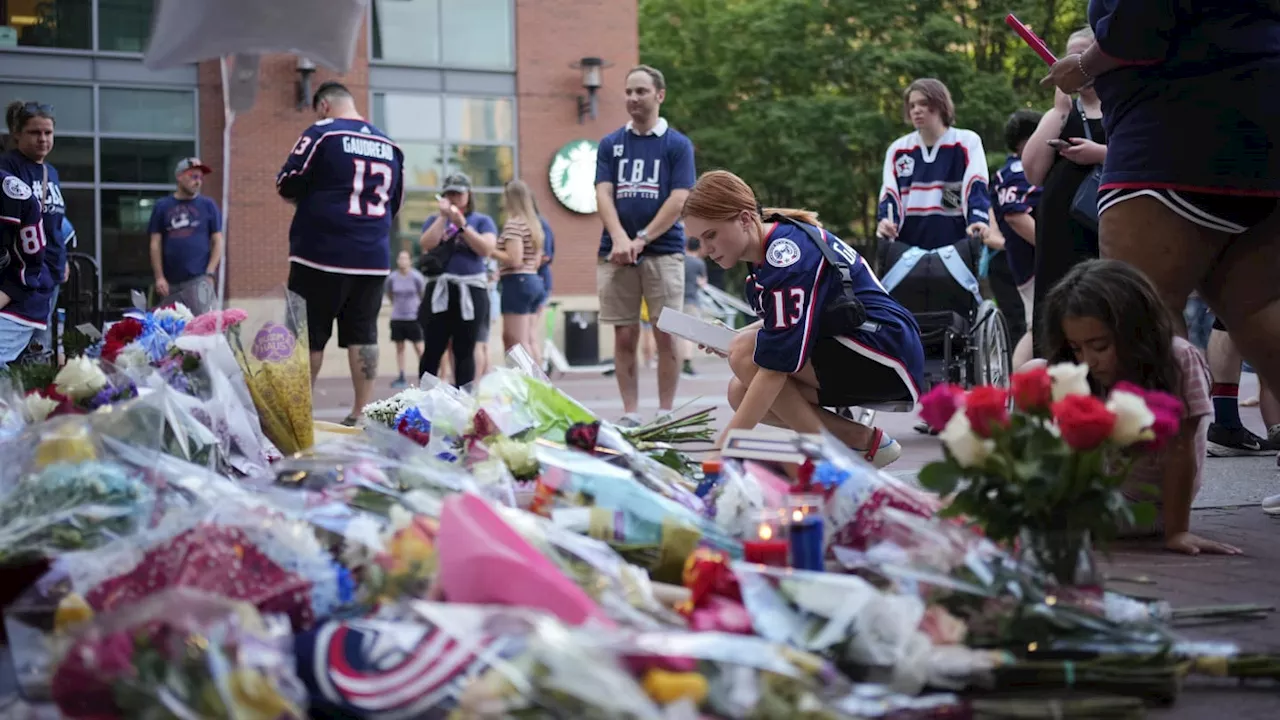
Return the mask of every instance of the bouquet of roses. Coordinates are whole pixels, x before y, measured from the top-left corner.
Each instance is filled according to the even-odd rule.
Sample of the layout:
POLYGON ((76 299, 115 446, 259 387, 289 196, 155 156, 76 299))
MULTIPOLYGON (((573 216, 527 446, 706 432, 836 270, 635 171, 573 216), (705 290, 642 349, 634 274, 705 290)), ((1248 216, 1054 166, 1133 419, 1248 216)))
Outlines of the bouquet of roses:
POLYGON ((125 318, 111 326, 102 340, 100 354, 101 359, 123 369, 135 368, 159 363, 169 356, 177 337, 182 334, 188 322, 194 319, 192 314, 181 302, 149 312, 131 312, 126 314, 125 318))
POLYGON ((1124 382, 1116 386, 1105 400, 1092 395, 1085 366, 1065 364, 1019 372, 1012 377, 1012 392, 984 385, 965 392, 954 385, 938 385, 921 400, 921 415, 930 426, 939 429, 947 457, 920 471, 919 482, 942 495, 954 495, 944 514, 967 517, 980 524, 987 537, 1002 543, 1022 542, 1033 560, 1062 584, 1075 585, 1081 554, 1091 542, 1106 543, 1124 526, 1149 524, 1154 509, 1145 504, 1130 505, 1122 490, 1134 453, 1157 449, 1176 434, 1181 420, 1182 404, 1167 393, 1148 391, 1124 382), (1015 410, 1008 408, 1011 393, 1015 410))
POLYGON ((160 593, 100 618, 79 631, 67 644, 52 680, 52 697, 64 717, 84 719, 173 717, 234 718, 241 720, 301 720, 306 717, 306 692, 293 670, 288 625, 263 618, 252 606, 204 593, 181 588, 160 593))
POLYGON ((31 423, 40 422, 52 416, 88 413, 107 406, 137 397, 138 393, 136 384, 126 376, 110 377, 96 361, 83 357, 70 359, 57 373, 46 387, 29 390, 25 402, 26 416, 31 423))

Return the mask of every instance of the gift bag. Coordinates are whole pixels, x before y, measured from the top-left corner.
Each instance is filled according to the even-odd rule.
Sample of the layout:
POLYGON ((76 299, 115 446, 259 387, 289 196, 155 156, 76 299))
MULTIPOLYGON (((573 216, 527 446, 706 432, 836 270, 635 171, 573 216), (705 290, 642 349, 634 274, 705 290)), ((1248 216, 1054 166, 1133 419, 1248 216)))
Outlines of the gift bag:
POLYGON ((310 361, 305 302, 300 296, 279 287, 275 292, 254 302, 246 310, 246 319, 228 329, 228 338, 260 418, 265 435, 286 455, 311 447, 314 440, 310 361))

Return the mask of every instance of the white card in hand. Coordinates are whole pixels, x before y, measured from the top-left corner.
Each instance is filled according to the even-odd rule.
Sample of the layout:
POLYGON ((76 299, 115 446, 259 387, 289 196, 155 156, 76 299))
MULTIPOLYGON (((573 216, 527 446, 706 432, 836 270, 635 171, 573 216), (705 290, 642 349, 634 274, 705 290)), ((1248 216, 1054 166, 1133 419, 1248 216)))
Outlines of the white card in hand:
POLYGON ((731 343, 737 332, 722 325, 711 323, 671 308, 663 308, 656 327, 662 331, 688 340, 702 346, 727 354, 731 343))

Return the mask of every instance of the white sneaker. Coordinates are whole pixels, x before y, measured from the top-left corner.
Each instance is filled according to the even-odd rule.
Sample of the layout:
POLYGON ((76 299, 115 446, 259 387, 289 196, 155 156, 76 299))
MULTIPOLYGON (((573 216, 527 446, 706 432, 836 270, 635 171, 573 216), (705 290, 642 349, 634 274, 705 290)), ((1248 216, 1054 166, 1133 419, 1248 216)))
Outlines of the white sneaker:
POLYGON ((640 416, 636 413, 629 413, 622 416, 616 424, 618 427, 625 428, 632 428, 639 427, 642 423, 640 416))
POLYGON ((898 442, 886 434, 880 428, 873 428, 873 434, 871 448, 865 451, 864 458, 876 468, 881 469, 898 460, 902 454, 902 447, 898 442))
POLYGON ((1271 515, 1280 515, 1280 495, 1273 495, 1262 500, 1261 504, 1261 508, 1264 513, 1271 515))

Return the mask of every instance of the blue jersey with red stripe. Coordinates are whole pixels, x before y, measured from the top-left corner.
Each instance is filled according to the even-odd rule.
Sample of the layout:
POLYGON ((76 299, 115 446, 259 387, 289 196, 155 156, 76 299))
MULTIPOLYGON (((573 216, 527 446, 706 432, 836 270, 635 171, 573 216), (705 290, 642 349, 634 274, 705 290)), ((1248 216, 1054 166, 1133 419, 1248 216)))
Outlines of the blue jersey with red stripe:
POLYGON ((1273 90, 1280 85, 1280 3, 1260 0, 1090 0, 1087 13, 1100 50, 1124 65, 1097 77, 1095 87, 1103 105, 1108 148, 1101 188, 1158 188, 1228 194, 1280 196, 1280 94, 1273 90))
POLYGON ((989 222, 988 169, 981 138, 971 131, 949 127, 931 148, 926 145, 918 131, 900 138, 890 146, 885 159, 877 219, 889 219, 898 226, 898 241, 924 249, 934 249, 950 245, 964 238, 966 228, 971 224, 989 222))
POLYGON ((1010 155, 1001 169, 996 172, 992 185, 993 210, 1000 230, 1005 239, 1006 256, 1016 284, 1022 285, 1034 276, 1035 246, 1016 233, 1007 221, 1007 216, 1032 213, 1038 204, 1041 188, 1030 184, 1026 178, 1021 159, 1015 155, 1010 155))
POLYGON ((403 151, 370 123, 360 119, 339 118, 322 120, 309 127, 298 140, 276 179, 279 195, 297 204, 290 228, 290 261, 325 271, 344 274, 387 275, 390 267, 390 231, 403 199, 403 151))
POLYGON ((838 238, 823 230, 818 231, 849 267, 855 295, 866 310, 867 321, 863 327, 828 331, 820 326, 824 308, 836 300, 841 292, 841 278, 803 228, 786 223, 776 223, 769 227, 766 238, 765 263, 752 267, 745 283, 746 299, 762 322, 756 341, 755 364, 760 367, 790 374, 799 371, 810 358, 814 345, 820 338, 840 335, 851 349, 902 369, 905 383, 912 382, 919 388, 923 382, 923 357, 918 326, 913 316, 892 298, 861 256, 838 238))
POLYGON ((43 330, 46 326, 54 284, 51 267, 45 262, 47 241, 42 208, 33 188, 16 175, 0 169, 0 247, 6 251, 8 262, 0 271, 0 291, 9 297, 9 301, 0 311, 0 315, 19 324, 43 330))

